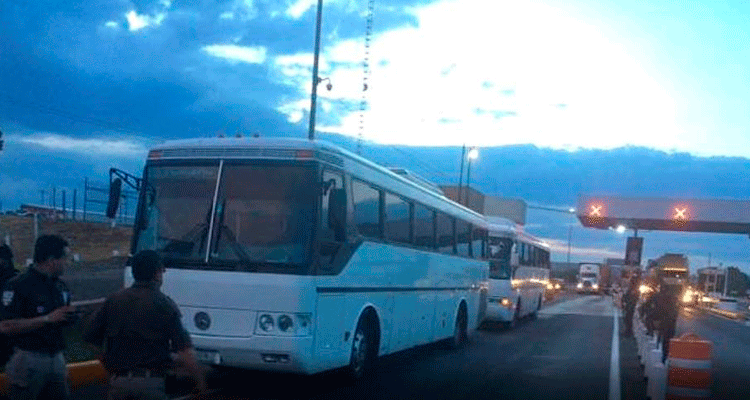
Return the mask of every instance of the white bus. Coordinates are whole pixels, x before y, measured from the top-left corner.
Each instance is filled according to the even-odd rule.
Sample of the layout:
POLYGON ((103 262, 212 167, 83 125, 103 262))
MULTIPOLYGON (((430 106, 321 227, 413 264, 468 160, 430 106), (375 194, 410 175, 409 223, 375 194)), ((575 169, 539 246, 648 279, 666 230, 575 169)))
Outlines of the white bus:
POLYGON ((502 218, 488 217, 490 273, 488 303, 485 320, 504 323, 507 327, 513 327, 520 318, 527 316, 534 317, 542 305, 546 288, 549 281, 550 257, 549 245, 531 235, 524 233, 521 228, 511 221, 502 218))
POLYGON ((150 248, 161 254, 167 268, 162 289, 178 304, 200 360, 208 364, 309 374, 346 366, 354 377, 361 377, 379 356, 440 340, 458 347, 478 326, 485 308, 489 263, 485 258, 486 229, 483 217, 432 190, 340 148, 325 142, 277 138, 219 138, 171 141, 150 150, 144 171, 131 253, 150 248))

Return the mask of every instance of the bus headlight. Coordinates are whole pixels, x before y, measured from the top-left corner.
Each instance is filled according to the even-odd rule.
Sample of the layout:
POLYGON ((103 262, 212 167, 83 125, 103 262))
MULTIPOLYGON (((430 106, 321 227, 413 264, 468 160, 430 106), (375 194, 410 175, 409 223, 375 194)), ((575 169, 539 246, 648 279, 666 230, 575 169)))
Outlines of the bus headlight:
POLYGON ((547 284, 547 289, 550 290, 554 290, 554 285, 550 284, 547 284))
POLYGON ((502 306, 507 307, 508 307, 512 306, 512 303, 510 299, 508 298, 502 298, 500 302, 502 306))
POLYGON ((279 328, 282 332, 289 332, 291 328, 293 328, 294 324, 292 319, 290 316, 286 315, 281 315, 278 320, 278 324, 279 328))
POLYGON ((259 327, 265 332, 269 332, 273 330, 274 326, 274 321, 272 316, 268 314, 263 314, 259 319, 259 327))
POLYGON ((578 289, 582 289, 583 287, 583 283, 578 283, 577 286, 578 289))
POLYGON ((558 283, 559 284, 555 284, 555 289, 559 290, 561 289, 561 285, 558 283))
POLYGON ((596 290, 599 288, 599 285, 597 284, 593 284, 592 287, 595 291, 596 290))
POLYGON ((290 336, 310 336, 312 333, 312 315, 308 313, 280 313, 268 312, 260 315, 257 325, 256 334, 267 335, 290 336), (274 329, 276 325, 279 329, 274 329))

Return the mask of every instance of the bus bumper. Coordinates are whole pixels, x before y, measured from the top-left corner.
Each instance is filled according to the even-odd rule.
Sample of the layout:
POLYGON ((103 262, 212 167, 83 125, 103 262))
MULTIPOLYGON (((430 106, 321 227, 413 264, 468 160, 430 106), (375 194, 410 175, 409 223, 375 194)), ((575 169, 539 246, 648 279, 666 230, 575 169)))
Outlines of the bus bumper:
POLYGON ((488 304, 485 316, 485 320, 490 321, 509 322, 513 320, 514 314, 515 304, 511 304, 507 306, 502 305, 498 302, 490 301, 488 304))
POLYGON ((218 366, 227 366, 247 369, 310 374, 317 372, 312 362, 313 336, 303 337, 255 336, 248 338, 238 338, 192 335, 192 339, 198 360, 203 364, 218 366))

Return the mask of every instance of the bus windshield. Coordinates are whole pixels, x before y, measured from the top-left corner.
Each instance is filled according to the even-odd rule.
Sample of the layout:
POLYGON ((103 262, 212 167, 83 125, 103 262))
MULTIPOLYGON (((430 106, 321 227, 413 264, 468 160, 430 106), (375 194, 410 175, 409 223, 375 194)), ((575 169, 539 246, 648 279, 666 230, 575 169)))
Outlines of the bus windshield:
POLYGON ((489 237, 490 279, 510 279, 511 275, 510 257, 512 246, 512 239, 508 238, 489 237))
POLYGON ((168 267, 234 270, 281 273, 307 273, 316 204, 316 170, 312 165, 265 163, 261 165, 224 163, 221 180, 218 180, 219 165, 152 165, 147 168, 145 176, 150 193, 142 197, 148 198, 143 209, 145 228, 136 234, 136 250, 153 249, 160 253, 168 267), (206 246, 211 246, 209 262, 205 264, 206 246), (211 213, 214 196, 216 196, 216 212, 211 213))
POLYGON ((145 185, 149 190, 141 195, 142 206, 141 223, 136 225, 144 228, 141 232, 136 231, 136 252, 144 249, 157 250, 166 260, 179 259, 183 261, 200 261, 205 258, 206 246, 211 214, 211 208, 219 171, 218 162, 211 164, 188 164, 147 167, 145 174, 145 185))
POLYGON ((230 262, 245 270, 286 273, 306 268, 314 225, 314 212, 316 208, 316 176, 314 167, 294 165, 225 165, 217 202, 217 220, 215 226, 216 245, 212 249, 211 258, 223 262, 230 262))

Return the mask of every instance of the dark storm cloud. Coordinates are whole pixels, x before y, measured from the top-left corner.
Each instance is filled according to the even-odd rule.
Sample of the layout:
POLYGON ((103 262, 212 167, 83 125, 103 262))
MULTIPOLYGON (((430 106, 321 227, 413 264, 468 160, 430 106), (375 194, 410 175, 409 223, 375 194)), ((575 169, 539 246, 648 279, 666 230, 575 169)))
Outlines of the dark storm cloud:
MULTIPOLYGON (((9 121, 35 130, 50 131, 81 137, 89 136, 95 131, 109 130, 163 138, 187 136, 224 129, 298 133, 297 128, 275 109, 281 98, 294 94, 297 89, 269 79, 269 63, 254 65, 230 63, 200 50, 205 46, 219 44, 265 47, 269 58, 279 55, 311 52, 314 22, 309 10, 298 20, 286 18, 283 13, 291 2, 265 1, 110 1, 85 3, 45 1, 27 3, 11 0, 0 5, 0 100, 0 121, 9 121), (130 32, 125 14, 133 11, 152 25, 130 32), (231 12, 233 19, 221 19, 221 14, 231 12), (117 24, 114 28, 105 25, 109 20, 117 24)), ((363 36, 365 27, 358 8, 349 8, 349 4, 333 2, 324 10, 324 36, 328 41, 363 36)), ((421 2, 398 2, 375 10, 375 33, 416 21, 403 7, 421 2)))

